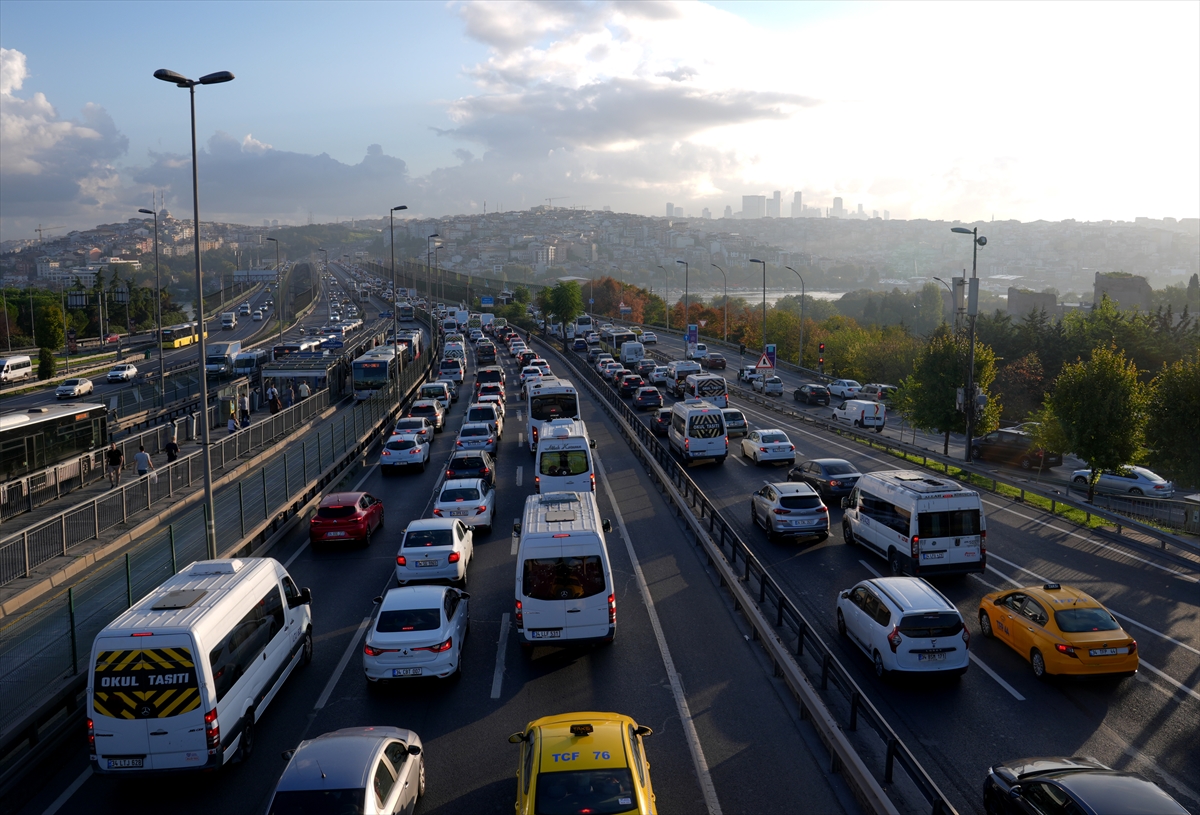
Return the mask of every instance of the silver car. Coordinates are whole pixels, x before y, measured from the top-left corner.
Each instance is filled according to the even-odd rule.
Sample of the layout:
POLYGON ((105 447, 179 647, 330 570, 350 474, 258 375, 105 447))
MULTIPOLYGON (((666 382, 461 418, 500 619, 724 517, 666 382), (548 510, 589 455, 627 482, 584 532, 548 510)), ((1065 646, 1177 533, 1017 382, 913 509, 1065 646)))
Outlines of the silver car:
POLYGON ((422 416, 416 417, 405 417, 397 420, 393 429, 387 436, 402 434, 413 434, 419 436, 424 443, 432 443, 435 426, 429 419, 422 416))
POLYGON ((372 815, 411 813, 425 790, 425 772, 422 741, 412 730, 388 726, 342 728, 302 742, 296 749, 285 753, 288 763, 276 786, 267 812, 273 815, 314 812, 350 812, 372 815))
POLYGON ((456 450, 474 450, 483 451, 495 454, 498 446, 497 426, 489 422, 463 422, 456 443, 456 450))
POLYGON ((769 540, 777 540, 783 537, 816 537, 818 541, 825 541, 829 532, 829 519, 828 510, 818 494, 809 485, 802 483, 784 482, 766 484, 751 496, 751 510, 752 522, 763 527, 769 540))
POLYGON ((57 399, 63 399, 74 398, 92 393, 94 389, 93 383, 89 379, 80 378, 64 380, 56 389, 55 394, 57 399))
POLYGON ((783 392, 783 384, 781 379, 775 375, 771 377, 754 379, 751 383, 753 390, 763 393, 765 395, 772 395, 781 396, 783 392))
MULTIPOLYGON (((1148 469, 1140 466, 1131 466, 1119 471, 1103 470, 1096 484, 1096 493, 1122 494, 1163 498, 1170 498, 1174 492, 1174 484, 1148 469)), ((1072 472, 1072 482, 1081 489, 1086 489, 1092 472, 1088 469, 1082 469, 1072 472)))
POLYGON ((741 447, 743 457, 750 458, 757 464, 764 462, 783 462, 794 465, 795 461, 795 447, 784 431, 777 429, 751 430, 742 440, 741 447))
POLYGON ((473 531, 457 518, 433 518, 412 521, 405 530, 396 559, 395 573, 397 584, 401 586, 420 581, 451 581, 465 588, 467 567, 473 555, 473 531))

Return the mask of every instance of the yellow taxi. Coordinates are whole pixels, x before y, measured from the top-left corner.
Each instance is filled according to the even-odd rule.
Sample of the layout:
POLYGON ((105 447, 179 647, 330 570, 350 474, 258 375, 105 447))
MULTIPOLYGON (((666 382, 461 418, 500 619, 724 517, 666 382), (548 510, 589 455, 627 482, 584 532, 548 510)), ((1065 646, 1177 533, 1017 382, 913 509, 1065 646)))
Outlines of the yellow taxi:
POLYGON ((578 712, 540 718, 528 724, 524 731, 510 735, 508 742, 522 745, 517 772, 517 795, 515 808, 517 815, 616 815, 620 813, 656 814, 657 810, 642 738, 652 735, 652 729, 637 724, 632 718, 616 713, 578 712))
POLYGON ((1131 675, 1137 671, 1139 664, 1136 641, 1124 630, 1112 614, 1093 598, 1079 590, 1056 583, 991 593, 982 598, 979 609, 980 628, 985 637, 1000 639, 1030 661, 1034 675, 1040 679, 1050 675, 1116 674, 1131 675))

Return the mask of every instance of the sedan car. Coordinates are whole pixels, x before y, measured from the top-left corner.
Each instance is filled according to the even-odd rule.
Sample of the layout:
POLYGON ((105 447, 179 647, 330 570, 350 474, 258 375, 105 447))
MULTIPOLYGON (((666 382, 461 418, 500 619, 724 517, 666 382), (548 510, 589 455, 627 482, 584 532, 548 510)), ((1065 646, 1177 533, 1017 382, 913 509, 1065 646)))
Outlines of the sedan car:
POLYGON ((843 459, 825 458, 805 461, 788 472, 788 481, 806 483, 825 499, 838 499, 850 493, 862 475, 855 466, 843 459))
POLYGON ((1126 815, 1130 813, 1154 813, 1158 815, 1182 815, 1188 811, 1158 786, 1134 774, 1113 770, 1092 757, 1067 757, 1028 758, 1008 761, 990 767, 983 789, 984 808, 988 815, 1023 815, 1046 812, 1097 815, 1126 815))
MULTIPOLYGON (((1136 466, 1131 466, 1119 471, 1102 470, 1094 490, 1099 493, 1123 494, 1164 498, 1170 498, 1174 492, 1174 485, 1147 468, 1136 466)), ((1086 489, 1091 473, 1090 469, 1082 469, 1072 472, 1072 482, 1079 488, 1086 489)))
POLYGON ((435 427, 428 417, 421 416, 404 417, 397 420, 389 436, 400 434, 406 435, 413 434, 426 444, 432 442, 435 427))
POLYGON ((481 391, 475 398, 475 402, 481 404, 493 404, 499 412, 502 420, 505 415, 505 404, 502 392, 498 394, 494 392, 490 393, 485 393, 481 391))
POLYGON ((650 422, 651 428, 655 435, 664 436, 668 435, 669 429, 671 425, 673 409, 668 407, 658 409, 650 422))
POLYGON ((510 357, 516 357, 520 354, 526 352, 528 349, 524 342, 520 341, 515 341, 509 346, 510 357))
POLYGON ((1136 641, 1124 630, 1112 614, 1093 598, 1079 590, 1055 583, 990 593, 981 598, 978 615, 983 636, 1001 640, 1029 662, 1034 675, 1041 680, 1049 675, 1114 674, 1133 675, 1140 667, 1136 641))
POLYGON ((765 462, 784 462, 790 464, 795 464, 795 448, 785 432, 779 429, 751 430, 741 442, 742 457, 753 459, 756 465, 765 462))
POLYGON ((749 431, 748 423, 744 415, 740 410, 731 408, 721 410, 726 426, 726 432, 729 437, 742 437, 747 435, 749 431))
POLYGON ((816 537, 819 542, 828 538, 829 528, 828 509, 813 489, 806 484, 788 483, 768 483, 751 495, 751 517, 754 524, 763 526, 769 540, 776 541, 784 537, 816 537))
POLYGON ((1048 452, 1035 444, 1033 438, 1029 433, 1008 429, 1000 429, 973 439, 971 445, 971 457, 975 460, 1017 465, 1026 470, 1048 468, 1062 465, 1062 453, 1048 452))
POLYGON ((469 631, 469 594, 456 588, 433 585, 417 585, 389 589, 385 596, 375 599, 380 608, 367 634, 363 654, 363 667, 368 682, 375 683, 397 679, 424 677, 456 678, 461 675, 462 650, 469 631))
POLYGON ((805 384, 795 389, 793 393, 793 397, 795 401, 802 401, 810 405, 829 405, 830 401, 830 392, 824 385, 816 384, 805 384))
POLYGON ((459 518, 432 518, 412 521, 404 531, 400 547, 396 559, 395 577, 398 585, 403 586, 413 582, 436 581, 452 581, 465 589, 467 568, 473 556, 473 531, 459 518))
POLYGON ((382 475, 403 468, 416 467, 423 472, 430 458, 430 443, 420 434, 393 435, 384 445, 380 453, 380 469, 382 475))
POLYGON ((783 390, 783 384, 782 379, 776 376, 764 377, 752 380, 751 385, 753 390, 768 395, 782 396, 783 390))
POLYGON ((623 397, 631 397, 641 388, 646 384, 642 377, 636 374, 624 374, 618 381, 617 386, 619 394, 623 397))
POLYGON ((828 387, 830 393, 843 399, 850 399, 855 398, 860 391, 862 386, 857 381, 849 379, 840 379, 832 381, 828 387))
POLYGON ((519 375, 519 381, 523 387, 529 379, 537 378, 540 379, 544 375, 539 367, 531 365, 522 368, 519 375))
POLYGON ((650 383, 656 385, 666 385, 669 380, 669 370, 667 366, 658 365, 652 370, 647 378, 650 383))
POLYGON ((498 435, 496 425, 489 422, 464 422, 461 427, 455 445, 457 450, 478 450, 494 454, 497 450, 498 435))
POLYGON ((410 418, 427 418, 434 427, 435 432, 440 432, 444 429, 445 411, 437 400, 423 399, 414 402, 404 416, 410 418))
POLYGON ((711 352, 701 359, 701 364, 704 368, 711 369, 726 369, 727 365, 727 361, 722 354, 715 352, 711 352))
POLYGON ((645 345, 650 345, 657 344, 657 337, 654 332, 644 331, 641 336, 641 342, 645 345))
POLYGON ((339 729, 301 742, 297 748, 283 753, 288 762, 276 786, 267 811, 271 815, 292 815, 314 812, 351 812, 367 815, 411 813, 425 790, 425 772, 422 741, 413 731, 391 726, 372 726, 339 729))
POLYGON ((56 399, 65 399, 74 398, 93 393, 94 389, 94 385, 89 379, 77 378, 64 380, 55 390, 56 399))
POLYGON ((506 397, 505 387, 501 384, 497 383, 483 383, 479 388, 474 401, 484 401, 486 397, 494 397, 501 402, 505 401, 506 397))
POLYGON ((310 520, 310 541, 313 545, 320 543, 337 543, 359 540, 364 546, 369 544, 373 533, 384 528, 384 509, 382 501, 365 492, 336 492, 323 497, 315 514, 310 520))
POLYGON ((107 374, 107 380, 110 382, 120 382, 129 381, 136 377, 138 370, 135 365, 127 363, 123 363, 114 366, 107 374))
POLYGON ((252 321, 263 321, 263 311, 260 309, 254 311, 252 317, 252 321))
POLYGON ((478 478, 472 479, 447 479, 443 484, 432 511, 434 516, 440 518, 458 518, 472 528, 477 528, 485 535, 490 533, 494 519, 496 495, 491 482, 478 478))
POLYGON ((655 408, 661 408, 663 405, 663 398, 661 393, 657 388, 650 386, 640 386, 633 395, 632 405, 639 410, 655 408))
POLYGON ((452 455, 447 464, 445 475, 446 480, 469 478, 475 478, 482 479, 490 486, 494 485, 496 472, 494 458, 487 452, 457 452, 452 455))

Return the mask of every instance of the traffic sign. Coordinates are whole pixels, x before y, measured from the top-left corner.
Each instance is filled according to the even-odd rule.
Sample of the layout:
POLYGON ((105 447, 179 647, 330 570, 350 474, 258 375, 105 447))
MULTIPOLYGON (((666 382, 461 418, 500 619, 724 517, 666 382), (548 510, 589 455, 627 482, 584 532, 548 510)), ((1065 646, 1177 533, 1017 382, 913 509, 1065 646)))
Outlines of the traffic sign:
POLYGON ((328 339, 321 343, 322 347, 334 349, 344 347, 344 343, 340 340, 334 339, 328 339))
POLYGON ((774 370, 774 366, 766 353, 764 353, 760 358, 760 359, 756 366, 756 370, 774 370))
POLYGON ((770 360, 770 364, 772 368, 775 368, 777 359, 776 352, 776 344, 766 344, 764 350, 764 356, 770 360))
POLYGON ((494 306, 494 297, 490 296, 481 297, 481 306, 489 307, 494 306))

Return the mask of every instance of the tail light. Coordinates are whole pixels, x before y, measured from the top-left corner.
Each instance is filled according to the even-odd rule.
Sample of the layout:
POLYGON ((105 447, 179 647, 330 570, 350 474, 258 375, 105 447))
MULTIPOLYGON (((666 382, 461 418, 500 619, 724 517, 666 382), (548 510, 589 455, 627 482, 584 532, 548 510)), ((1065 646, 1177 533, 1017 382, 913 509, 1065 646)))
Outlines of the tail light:
POLYGON ((396 561, 397 565, 402 567, 406 566, 406 557, 402 555, 396 557, 396 561))
POLYGON ((451 552, 448 557, 448 563, 457 563, 461 558, 460 553, 456 552, 451 552))
POLYGON ((536 426, 532 429, 532 442, 536 444, 538 437, 538 430, 536 426))
POLYGON ((489 437, 486 443, 489 444, 493 444, 495 441, 494 437, 489 437))
POLYGON ((594 492, 596 491, 596 482, 594 472, 590 477, 591 487, 591 491, 594 492))
POLYGON ((1137 644, 1136 640, 1131 640, 1128 647, 1128 651, 1131 655, 1137 653, 1137 644))
POLYGON ((385 653, 394 653, 398 649, 382 649, 376 648, 368 644, 366 644, 363 651, 365 655, 375 657, 379 656, 385 653))
POLYGON ((1077 656, 1075 647, 1062 643, 1058 643, 1055 647, 1058 652, 1071 657, 1078 658, 1077 656))
POLYGON ((215 753, 220 747, 220 729, 216 707, 204 715, 206 742, 210 755, 215 753))
POLYGON ((523 605, 521 600, 515 600, 515 623, 518 630, 523 629, 523 605))
POLYGON ((434 516, 437 517, 443 517, 443 512, 440 508, 435 508, 433 511, 434 516))
POLYGON ((965 647, 969 649, 970 642, 971 636, 969 630, 964 626, 963 630, 961 635, 965 645, 965 647))
POLYGON ((981 562, 986 560, 987 547, 986 546, 986 530, 981 530, 980 535, 980 554, 981 562))
POLYGON ((94 722, 92 718, 88 717, 86 721, 87 725, 87 736, 89 751, 92 755, 92 758, 95 758, 95 739, 94 722))
POLYGON ((413 651, 428 651, 434 653, 441 653, 449 650, 452 646, 452 637, 443 642, 433 646, 412 648, 413 651))
POLYGON ((789 450, 793 452, 795 451, 795 447, 794 445, 790 445, 789 448, 789 450))
POLYGON ((837 487, 841 485, 841 482, 837 480, 829 480, 827 484, 831 487, 837 487))
POLYGON ((773 510, 773 514, 780 515, 787 515, 791 514, 791 510, 781 508, 777 508, 773 510))
POLYGON ((616 619, 616 613, 615 594, 610 594, 607 599, 608 607, 609 621, 610 625, 615 625, 616 619))
POLYGON ((487 505, 476 506, 476 515, 484 513, 487 509, 487 505))
POLYGON ((456 446, 461 447, 463 446, 463 442, 461 440, 457 440, 456 442, 456 446))
POLYGON ((912 558, 916 560, 919 554, 919 536, 912 536, 911 541, 910 553, 912 558))
POLYGON ((761 447, 759 448, 760 452, 767 452, 767 448, 763 447, 761 447))
POLYGON ((391 455, 389 451, 385 450, 381 452, 381 456, 389 456, 391 455))
POLYGON ((896 653, 899 646, 903 640, 903 639, 898 629, 898 626, 894 626, 890 634, 888 635, 887 640, 892 652, 896 653))
POLYGON ((690 439, 685 438, 684 441, 684 449, 686 450, 690 450, 690 439))

